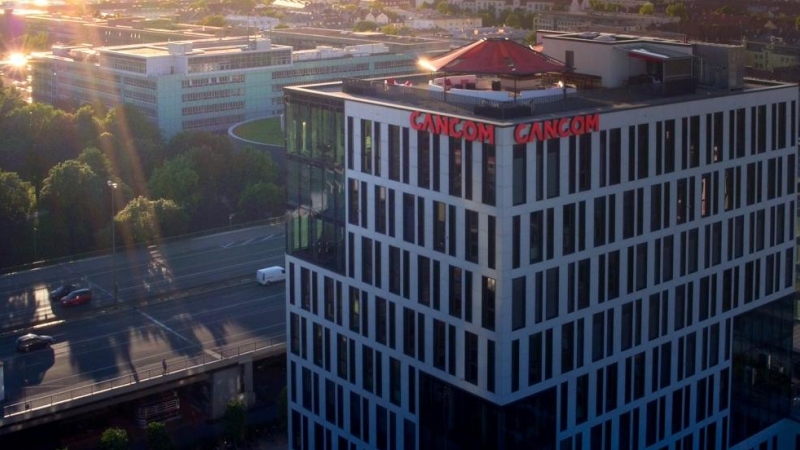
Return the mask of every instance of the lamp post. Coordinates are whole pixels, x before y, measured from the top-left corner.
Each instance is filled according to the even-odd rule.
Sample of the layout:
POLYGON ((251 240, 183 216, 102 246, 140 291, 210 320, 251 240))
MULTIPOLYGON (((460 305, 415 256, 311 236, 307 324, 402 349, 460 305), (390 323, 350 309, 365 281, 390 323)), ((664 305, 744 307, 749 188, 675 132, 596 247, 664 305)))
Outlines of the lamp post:
POLYGON ((33 216, 34 220, 33 231, 33 262, 35 263, 38 259, 37 245, 38 235, 38 211, 36 211, 33 216))
POLYGON ((111 198, 111 217, 112 251, 112 265, 113 287, 113 298, 115 305, 118 301, 118 290, 116 272, 116 259, 115 255, 116 251, 115 238, 115 214, 116 216, 114 197, 115 191, 119 184, 108 179, 107 184, 110 188, 111 198))

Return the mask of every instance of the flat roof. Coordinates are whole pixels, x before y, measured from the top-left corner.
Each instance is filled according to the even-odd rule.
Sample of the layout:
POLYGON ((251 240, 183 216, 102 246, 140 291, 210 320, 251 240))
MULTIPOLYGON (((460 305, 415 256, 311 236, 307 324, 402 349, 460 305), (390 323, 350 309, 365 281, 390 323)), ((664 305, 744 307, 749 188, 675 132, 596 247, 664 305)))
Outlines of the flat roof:
MULTIPOLYGON (((463 104, 455 103, 450 96, 446 96, 444 101, 432 98, 427 92, 427 84, 430 74, 417 74, 412 76, 399 76, 393 77, 397 84, 402 84, 408 80, 412 85, 411 89, 424 93, 420 95, 410 95, 406 94, 387 97, 383 89, 377 89, 376 95, 344 92, 343 83, 327 83, 312 85, 285 87, 286 90, 316 93, 351 100, 404 109, 451 115, 503 126, 507 126, 532 120, 544 120, 584 112, 595 112, 599 113, 686 102, 705 99, 727 97, 758 90, 792 87, 797 90, 797 84, 751 79, 746 79, 742 90, 728 91, 697 86, 695 92, 677 95, 654 95, 651 85, 635 85, 616 88, 604 88, 580 90, 563 100, 536 103, 532 112, 526 115, 509 119, 500 119, 476 114, 474 104, 463 104)), ((383 84, 383 79, 373 79, 373 83, 383 84)))
POLYGON ((116 53, 120 53, 146 57, 159 56, 169 55, 169 52, 165 48, 149 47, 139 47, 135 48, 129 48, 122 51, 113 51, 116 53))
POLYGON ((296 28, 285 28, 272 30, 268 33, 278 35, 292 35, 300 37, 321 36, 331 38, 356 39, 374 42, 386 43, 384 42, 401 43, 405 42, 409 43, 438 42, 444 41, 448 42, 450 40, 439 38, 385 35, 387 34, 376 32, 358 32, 347 30, 328 29, 308 27, 300 27, 296 28))

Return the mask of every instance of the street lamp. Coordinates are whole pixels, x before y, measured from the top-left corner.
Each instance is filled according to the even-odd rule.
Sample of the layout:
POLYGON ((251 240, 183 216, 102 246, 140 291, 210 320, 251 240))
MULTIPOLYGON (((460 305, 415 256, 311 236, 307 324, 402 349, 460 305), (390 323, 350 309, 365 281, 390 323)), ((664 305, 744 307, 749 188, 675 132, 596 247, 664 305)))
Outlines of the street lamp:
POLYGON ((38 259, 37 245, 38 233, 38 211, 35 211, 33 215, 34 220, 33 233, 33 256, 34 256, 33 260, 34 264, 38 259))
POLYGON ((118 303, 118 289, 116 273, 116 259, 115 255, 116 251, 115 238, 115 217, 116 213, 115 211, 114 192, 119 184, 108 179, 107 184, 111 189, 111 221, 112 229, 111 227, 112 241, 112 259, 113 293, 114 304, 118 303))

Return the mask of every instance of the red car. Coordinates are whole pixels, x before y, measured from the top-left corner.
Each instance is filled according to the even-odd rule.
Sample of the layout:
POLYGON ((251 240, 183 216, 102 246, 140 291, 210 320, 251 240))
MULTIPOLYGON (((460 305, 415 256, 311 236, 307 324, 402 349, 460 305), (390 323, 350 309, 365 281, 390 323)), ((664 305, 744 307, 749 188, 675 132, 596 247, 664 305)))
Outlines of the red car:
POLYGON ((62 306, 70 306, 82 304, 87 302, 91 300, 92 296, 91 290, 83 288, 85 289, 78 289, 71 292, 67 295, 61 298, 60 302, 62 306))

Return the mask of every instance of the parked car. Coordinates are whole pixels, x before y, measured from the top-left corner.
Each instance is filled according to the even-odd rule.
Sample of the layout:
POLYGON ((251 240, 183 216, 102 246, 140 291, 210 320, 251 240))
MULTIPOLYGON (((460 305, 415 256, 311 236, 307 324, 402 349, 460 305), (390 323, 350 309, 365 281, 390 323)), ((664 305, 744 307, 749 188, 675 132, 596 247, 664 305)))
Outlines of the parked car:
POLYGON ((16 342, 16 349, 20 352, 27 352, 40 349, 50 348, 54 342, 54 338, 46 335, 39 335, 30 333, 19 337, 16 342))
POLYGON ((64 284, 50 292, 50 300, 59 300, 73 291, 77 289, 77 286, 70 284, 64 284))
POLYGON ((82 288, 84 289, 78 289, 71 292, 60 300, 61 306, 70 306, 82 304, 87 302, 92 299, 92 293, 90 289, 82 288))

